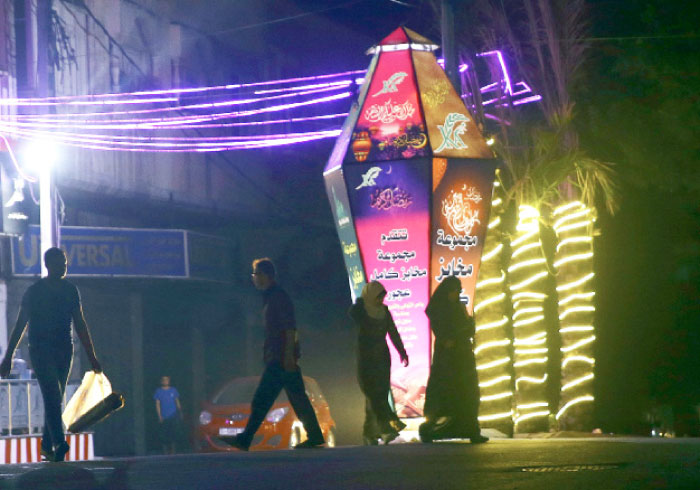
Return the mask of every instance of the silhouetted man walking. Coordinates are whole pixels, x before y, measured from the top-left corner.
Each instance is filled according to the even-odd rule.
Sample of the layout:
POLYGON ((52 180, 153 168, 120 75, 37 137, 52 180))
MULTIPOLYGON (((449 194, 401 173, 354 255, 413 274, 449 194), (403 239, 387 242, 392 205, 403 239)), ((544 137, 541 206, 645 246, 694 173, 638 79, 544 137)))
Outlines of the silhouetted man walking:
POLYGON ((306 393, 301 371, 297 363, 300 354, 293 305, 288 295, 275 281, 276 272, 273 262, 268 257, 254 260, 252 278, 255 287, 263 293, 263 319, 265 330, 264 355, 265 368, 251 404, 251 414, 244 432, 235 436, 221 438, 236 448, 247 451, 255 433, 280 392, 284 389, 297 416, 303 424, 308 436, 307 440, 296 445, 295 449, 322 447, 325 441, 313 408, 306 393))
POLYGON ((49 275, 41 279, 28 288, 23 297, 16 324, 10 336, 6 353, 0 365, 0 376, 5 379, 10 373, 13 354, 29 324, 29 353, 43 397, 45 418, 41 447, 41 452, 49 461, 63 461, 70 448, 65 439, 61 415, 61 404, 72 362, 73 350, 71 331, 71 320, 94 371, 101 372, 101 367, 96 357, 88 327, 84 317, 77 287, 65 279, 67 268, 66 256, 62 250, 54 247, 47 250, 43 257, 49 275))

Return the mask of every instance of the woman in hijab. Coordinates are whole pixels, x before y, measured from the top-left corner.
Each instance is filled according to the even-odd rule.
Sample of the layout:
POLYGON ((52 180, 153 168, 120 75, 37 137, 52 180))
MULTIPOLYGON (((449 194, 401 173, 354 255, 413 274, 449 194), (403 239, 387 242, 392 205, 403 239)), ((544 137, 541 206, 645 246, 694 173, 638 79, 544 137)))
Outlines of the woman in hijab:
POLYGON ((362 295, 350 309, 348 313, 358 328, 357 373, 360 387, 365 397, 365 421, 363 429, 363 439, 365 444, 376 445, 379 437, 386 444, 396 438, 405 425, 399 419, 389 403, 390 389, 390 368, 391 360, 386 338, 388 334, 401 359, 404 366, 408 366, 409 359, 390 312, 383 302, 387 293, 382 284, 373 280, 364 286, 362 295))
POLYGON ((460 300, 461 286, 460 280, 454 276, 449 276, 436 288, 426 310, 435 339, 433 357, 430 374, 426 390, 426 399, 424 407, 425 422, 418 428, 422 442, 431 442, 435 439, 458 438, 470 438, 472 443, 483 443, 489 439, 481 435, 478 421, 479 393, 475 359, 472 347, 472 339, 475 334, 475 323, 460 300))

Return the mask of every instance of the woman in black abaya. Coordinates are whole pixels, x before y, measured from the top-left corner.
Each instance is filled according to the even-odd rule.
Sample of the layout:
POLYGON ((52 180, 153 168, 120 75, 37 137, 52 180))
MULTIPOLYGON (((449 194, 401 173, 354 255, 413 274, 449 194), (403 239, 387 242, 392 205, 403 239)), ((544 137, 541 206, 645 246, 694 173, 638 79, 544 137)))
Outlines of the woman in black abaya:
POLYGON ((398 437, 399 431, 405 427, 389 404, 390 388, 390 370, 391 360, 386 338, 388 334, 404 365, 408 365, 408 356, 389 310, 383 303, 386 293, 385 288, 378 281, 372 281, 363 288, 362 295, 350 309, 349 314, 358 328, 357 371, 359 385, 365 397, 365 421, 363 429, 364 444, 375 445, 380 437, 385 444, 398 437))
POLYGON ((475 359, 472 344, 472 340, 475 334, 475 323, 460 300, 461 284, 457 277, 451 276, 444 279, 434 292, 426 310, 435 339, 433 357, 430 374, 427 386, 424 413, 427 421, 418 428, 422 442, 431 442, 436 439, 459 438, 470 438, 472 443, 483 443, 489 439, 481 435, 478 421, 479 393, 475 359))

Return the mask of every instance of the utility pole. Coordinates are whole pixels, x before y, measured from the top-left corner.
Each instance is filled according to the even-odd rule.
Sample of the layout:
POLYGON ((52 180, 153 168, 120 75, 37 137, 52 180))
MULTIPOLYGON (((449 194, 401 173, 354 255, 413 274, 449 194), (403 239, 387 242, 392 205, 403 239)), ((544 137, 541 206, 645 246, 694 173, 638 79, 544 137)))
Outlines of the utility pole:
MULTIPOLYGON (((56 190, 54 181, 53 169, 49 160, 38 162, 39 167, 40 201, 40 249, 39 260, 41 264, 42 276, 46 275, 47 271, 43 259, 43 255, 50 247, 58 247, 60 242, 60 235, 56 209, 56 190)), ((36 80, 35 95, 42 98, 53 94, 52 87, 53 80, 52 71, 49 65, 49 48, 51 24, 51 0, 40 0, 35 6, 33 2, 27 2, 27 19, 33 7, 36 11, 37 41, 36 52, 36 62, 30 75, 36 80)), ((40 143, 34 142, 35 145, 40 143)))
POLYGON ((459 95, 461 92, 461 86, 458 69, 458 63, 455 36, 455 7, 459 0, 442 0, 441 9, 442 50, 444 61, 444 67, 448 78, 459 95))

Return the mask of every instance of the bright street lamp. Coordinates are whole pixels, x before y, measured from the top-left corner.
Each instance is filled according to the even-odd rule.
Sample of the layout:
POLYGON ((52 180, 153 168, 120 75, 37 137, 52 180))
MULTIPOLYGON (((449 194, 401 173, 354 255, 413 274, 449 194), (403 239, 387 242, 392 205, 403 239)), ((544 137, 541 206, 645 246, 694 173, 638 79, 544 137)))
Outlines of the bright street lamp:
POLYGON ((25 169, 38 176, 40 185, 40 250, 39 259, 41 266, 41 276, 48 275, 43 259, 44 253, 50 248, 59 246, 60 238, 55 205, 55 187, 53 183, 52 172, 53 167, 57 161, 59 153, 56 146, 51 141, 33 140, 21 151, 20 161, 25 169))

